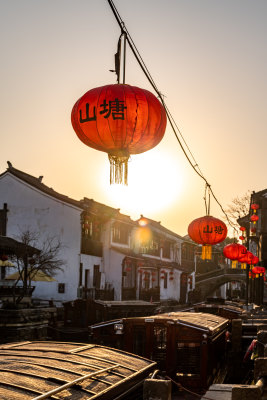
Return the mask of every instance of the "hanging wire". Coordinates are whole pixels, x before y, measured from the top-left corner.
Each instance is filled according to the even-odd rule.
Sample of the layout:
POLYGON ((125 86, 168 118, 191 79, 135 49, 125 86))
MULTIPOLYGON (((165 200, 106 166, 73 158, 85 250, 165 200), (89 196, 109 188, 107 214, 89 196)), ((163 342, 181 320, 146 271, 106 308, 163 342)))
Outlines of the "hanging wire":
POLYGON ((165 103, 163 96, 159 90, 148 69, 136 46, 123 21, 117 9, 112 0, 107 0, 120 27, 122 32, 126 32, 126 40, 136 59, 139 65, 153 88, 157 94, 165 110, 167 117, 172 129, 175 136, 183 152, 189 163, 196 173, 204 180, 206 184, 206 188, 209 188, 209 196, 211 194, 225 216, 227 220, 229 225, 236 231, 237 231, 236 227, 233 225, 225 211, 215 195, 210 185, 201 170, 186 142, 171 113, 165 103), (183 145, 181 140, 178 135, 179 134, 183 141, 193 161, 192 162, 183 145))

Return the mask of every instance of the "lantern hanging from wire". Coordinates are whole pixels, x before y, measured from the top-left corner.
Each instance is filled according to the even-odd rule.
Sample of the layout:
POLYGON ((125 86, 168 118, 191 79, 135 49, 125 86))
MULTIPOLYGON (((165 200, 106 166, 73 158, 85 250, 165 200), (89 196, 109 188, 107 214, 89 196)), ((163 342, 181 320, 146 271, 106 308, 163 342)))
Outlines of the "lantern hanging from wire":
POLYGON ((249 251, 247 251, 247 253, 243 255, 243 256, 239 258, 239 261, 244 264, 249 264, 250 266, 254 257, 255 257, 254 254, 249 251))
POLYGON ((165 110, 161 103, 151 92, 137 87, 124 84, 113 84, 92 89, 85 93, 75 104, 72 110, 71 119, 73 128, 80 140, 88 146, 100 151, 108 153, 110 164, 110 183, 122 183, 127 184, 128 166, 128 160, 131 154, 139 154, 151 149, 157 145, 163 137, 165 132, 167 120, 165 110))
POLYGON ((253 203, 251 205, 251 209, 252 209, 255 214, 256 212, 259 208, 259 204, 253 203))
POLYGON ((260 257, 253 255, 253 257, 251 261, 251 265, 255 265, 258 264, 259 260, 259 258, 260 257))
POLYGON ((254 223, 252 224, 256 224, 256 222, 257 222, 259 218, 258 215, 254 214, 250 217, 250 221, 254 223))
POLYGON ((195 242, 202 245, 202 259, 206 260, 206 259, 210 260, 212 256, 212 247, 210 246, 217 244, 221 242, 226 238, 227 234, 227 228, 224 222, 220 220, 209 215, 201 217, 194 220, 189 224, 188 229, 188 233, 191 239, 195 242))
POLYGON ((241 258, 247 253, 247 251, 246 247, 237 243, 231 243, 233 244, 226 245, 223 250, 223 252, 224 256, 232 261, 232 268, 236 268, 239 260, 241 258))

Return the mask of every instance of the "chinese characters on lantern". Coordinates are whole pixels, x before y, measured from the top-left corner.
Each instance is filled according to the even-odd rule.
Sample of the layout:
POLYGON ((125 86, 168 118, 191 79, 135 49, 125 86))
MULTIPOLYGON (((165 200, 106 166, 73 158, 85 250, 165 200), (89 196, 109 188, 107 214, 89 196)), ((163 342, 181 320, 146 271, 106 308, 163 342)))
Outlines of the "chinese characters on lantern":
MULTIPOLYGON (((108 102, 104 99, 102 104, 100 104, 99 109, 99 114, 104 116, 104 118, 109 118, 111 114, 113 119, 113 120, 120 119, 120 120, 124 120, 124 110, 128 108, 125 105, 123 100, 119 100, 116 97, 114 101, 108 101, 108 102)), ((96 111, 96 107, 94 106, 90 113, 90 104, 86 102, 85 107, 85 117, 83 117, 83 113, 82 110, 79 110, 79 122, 82 123, 93 121, 96 121, 97 117, 96 111)))

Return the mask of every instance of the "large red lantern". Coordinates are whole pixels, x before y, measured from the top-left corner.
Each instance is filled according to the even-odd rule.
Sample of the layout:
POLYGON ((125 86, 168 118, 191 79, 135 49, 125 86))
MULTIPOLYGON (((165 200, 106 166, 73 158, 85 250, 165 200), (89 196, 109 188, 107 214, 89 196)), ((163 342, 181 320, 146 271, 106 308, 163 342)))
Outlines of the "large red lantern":
POLYGON ((195 242, 202 245, 202 259, 211 259, 211 246, 221 242, 226 238, 227 234, 227 228, 225 224, 220 220, 211 216, 205 216, 196 219, 191 222, 188 227, 188 233, 191 239, 195 242))
POLYGON ((108 153, 111 167, 111 183, 123 183, 127 184, 127 167, 130 154, 138 154, 151 149, 159 143, 164 135, 166 126, 166 114, 164 108, 158 99, 149 91, 132 86, 123 84, 113 84, 92 89, 85 93, 75 104, 72 110, 71 119, 73 127, 77 135, 82 142, 92 148, 108 153))

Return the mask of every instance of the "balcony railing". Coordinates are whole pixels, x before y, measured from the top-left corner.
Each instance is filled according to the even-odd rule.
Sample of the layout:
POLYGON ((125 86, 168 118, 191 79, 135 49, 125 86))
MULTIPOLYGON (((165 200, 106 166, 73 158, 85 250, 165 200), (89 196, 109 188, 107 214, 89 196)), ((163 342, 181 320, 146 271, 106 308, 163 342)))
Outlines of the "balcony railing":
POLYGON ((95 256, 102 257, 103 252, 102 247, 102 243, 100 242, 87 237, 82 237, 81 252, 83 254, 95 256))
POLYGON ((97 300, 112 301, 114 300, 114 288, 110 289, 102 289, 92 288, 88 288, 86 289, 85 290, 85 297, 89 299, 97 300))
POLYGON ((152 288, 150 289, 142 289, 139 294, 139 300, 147 301, 151 301, 156 302, 160 301, 160 288, 152 288))

